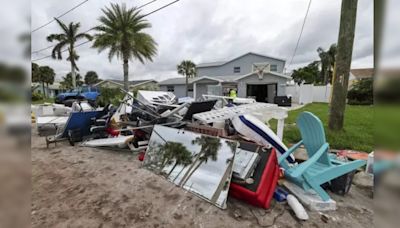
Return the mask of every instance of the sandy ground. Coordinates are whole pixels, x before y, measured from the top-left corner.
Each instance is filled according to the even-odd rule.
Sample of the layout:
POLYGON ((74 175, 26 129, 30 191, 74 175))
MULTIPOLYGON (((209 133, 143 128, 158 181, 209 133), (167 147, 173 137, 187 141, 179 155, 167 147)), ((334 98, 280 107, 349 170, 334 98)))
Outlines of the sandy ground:
POLYGON ((324 213, 328 219, 325 223, 318 212, 309 212, 310 220, 303 222, 297 220, 287 205, 272 202, 270 210, 255 208, 231 198, 228 201, 228 206, 227 210, 222 210, 195 196, 173 185, 164 179, 140 167, 140 163, 135 155, 129 153, 82 147, 76 146, 72 147, 66 142, 53 145, 46 149, 45 140, 32 133, 32 196, 31 219, 32 227, 156 227, 288 227, 372 227, 373 222, 372 201, 369 191, 353 186, 348 196, 342 197, 331 194, 338 203, 338 211, 324 213))

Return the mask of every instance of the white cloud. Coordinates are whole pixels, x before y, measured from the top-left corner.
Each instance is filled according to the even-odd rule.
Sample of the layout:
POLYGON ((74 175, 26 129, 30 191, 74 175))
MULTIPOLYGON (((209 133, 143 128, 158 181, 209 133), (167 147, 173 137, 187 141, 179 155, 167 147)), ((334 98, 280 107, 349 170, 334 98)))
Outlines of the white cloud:
MULTIPOLYGON (((309 0, 268 1, 264 0, 242 1, 220 0, 182 0, 177 3, 147 17, 152 24, 152 28, 147 31, 158 42, 158 54, 152 63, 142 64, 136 61, 130 62, 130 79, 143 79, 152 78, 159 80, 177 76, 176 66, 182 59, 191 59, 197 63, 229 59, 250 51, 266 54, 283 58, 289 61, 296 43, 307 6, 309 0)), ((313 1, 296 57, 290 69, 304 65, 318 58, 316 50, 319 46, 327 48, 337 40, 340 15, 340 1, 334 0, 313 1)), ((373 3, 369 0, 359 0, 358 15, 353 57, 353 64, 362 67, 372 67, 372 54, 373 47, 372 28, 373 3)), ((88 45, 76 48, 80 57, 78 64, 83 74, 90 70, 94 70, 103 78, 122 78, 122 62, 116 59, 109 63, 107 52, 99 53, 88 45)), ((32 3, 32 29, 45 23, 61 13, 79 3, 82 0, 65 1, 37 0, 32 3)), ((71 21, 80 22, 83 31, 97 25, 97 19, 101 14, 101 8, 108 6, 111 1, 120 3, 125 1, 91 0, 61 19, 67 23, 71 21)), ((60 31, 55 22, 32 34, 32 49, 36 50, 51 45, 44 39, 48 34, 60 31)), ((70 69, 69 62, 47 59, 37 62, 41 65, 48 65, 54 68, 59 77, 64 76, 70 69)), ((172 1, 166 0, 160 0, 143 8, 142 12, 147 13, 172 1)), ((126 1, 128 6, 140 5, 150 1, 126 1)), ((38 58, 51 53, 49 49, 40 54, 33 55, 32 59, 38 58)))

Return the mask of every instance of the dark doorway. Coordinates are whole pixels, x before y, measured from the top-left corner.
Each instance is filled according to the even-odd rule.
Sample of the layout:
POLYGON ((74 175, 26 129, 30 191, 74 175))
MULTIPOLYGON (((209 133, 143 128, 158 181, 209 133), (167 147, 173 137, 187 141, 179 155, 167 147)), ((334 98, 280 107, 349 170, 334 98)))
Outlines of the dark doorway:
POLYGON ((274 98, 277 94, 277 84, 275 83, 273 84, 269 84, 255 85, 247 84, 247 97, 253 97, 258 102, 273 103, 274 98))

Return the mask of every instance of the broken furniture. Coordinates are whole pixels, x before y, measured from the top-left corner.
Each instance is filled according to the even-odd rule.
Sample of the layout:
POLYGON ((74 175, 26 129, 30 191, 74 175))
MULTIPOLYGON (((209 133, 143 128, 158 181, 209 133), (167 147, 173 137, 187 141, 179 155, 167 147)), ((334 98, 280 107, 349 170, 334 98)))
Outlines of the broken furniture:
POLYGON ((193 119, 197 120, 202 123, 207 124, 224 121, 224 120, 231 119, 236 116, 246 114, 251 114, 259 119, 264 122, 266 122, 273 118, 278 120, 277 131, 278 137, 282 139, 283 136, 284 120, 288 116, 287 109, 279 107, 274 104, 264 103, 260 103, 256 103, 244 104, 239 106, 227 107, 216 110, 212 110, 207 112, 198 113, 193 115, 193 119))
MULTIPOLYGON (((265 124, 261 121, 253 116, 248 114, 244 115, 239 115, 232 118, 231 120, 235 130, 245 137, 259 144, 267 147, 272 146, 276 149, 278 153, 278 158, 287 151, 287 147, 283 143, 281 139, 265 124)), ((287 158, 288 163, 294 163, 296 158, 291 154, 287 158)))
POLYGON ((258 163, 253 172, 252 178, 254 179, 254 182, 249 184, 245 183, 236 183, 232 180, 229 190, 229 195, 233 197, 248 203, 255 206, 263 208, 269 208, 271 199, 272 199, 277 183, 279 175, 279 167, 277 163, 277 159, 275 149, 264 150, 258 145, 251 143, 240 142, 239 149, 244 149, 250 151, 254 151, 259 155, 260 159, 258 163))
MULTIPOLYGON (((48 147, 50 143, 56 143, 56 142, 68 139, 74 138, 76 138, 69 134, 71 134, 71 132, 77 132, 77 129, 79 129, 79 133, 81 137, 82 137, 86 136, 90 134, 90 127, 92 119, 93 118, 101 116, 104 113, 101 111, 86 111, 84 112, 71 112, 68 119, 66 124, 65 125, 56 135, 52 136, 46 137, 46 146, 48 147)), ((70 143, 72 144, 75 142, 70 140, 70 143)))
POLYGON ((218 101, 217 107, 221 108, 229 104, 233 104, 238 105, 245 104, 256 103, 256 100, 252 98, 242 98, 236 97, 222 96, 207 94, 203 94, 202 96, 204 100, 212 100, 217 99, 218 101))
POLYGON ((157 91, 151 91, 139 90, 137 93, 137 100, 138 100, 145 105, 152 107, 156 109, 158 105, 172 105, 177 103, 177 99, 175 95, 171 92, 157 91))
POLYGON ((274 103, 278 105, 279 106, 291 107, 292 101, 292 97, 290 96, 275 96, 274 99, 274 103))
POLYGON ((299 186, 306 191, 312 189, 321 197, 323 201, 327 201, 331 198, 321 186, 321 185, 345 174, 351 172, 364 165, 367 162, 360 160, 356 160, 351 162, 347 162, 336 159, 328 153, 329 149, 329 145, 326 141, 324 129, 321 121, 313 114, 309 112, 303 112, 298 117, 297 122, 302 138, 302 140, 296 144, 281 156, 279 157, 278 161, 279 165, 285 169, 285 178, 299 186), (285 159, 294 152, 300 145, 304 145, 308 155, 308 160, 296 166, 290 166, 285 159))

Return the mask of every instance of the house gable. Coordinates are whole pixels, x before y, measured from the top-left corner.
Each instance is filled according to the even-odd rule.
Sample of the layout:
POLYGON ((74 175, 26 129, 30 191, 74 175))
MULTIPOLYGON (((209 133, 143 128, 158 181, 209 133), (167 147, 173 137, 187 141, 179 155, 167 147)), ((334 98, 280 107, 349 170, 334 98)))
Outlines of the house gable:
POLYGON ((268 63, 275 66, 274 67, 278 73, 283 73, 284 66, 285 64, 285 60, 253 53, 251 52, 233 59, 226 62, 222 62, 217 64, 211 63, 213 64, 200 64, 197 68, 197 76, 215 76, 238 75, 244 75, 253 72, 253 63, 268 63))

